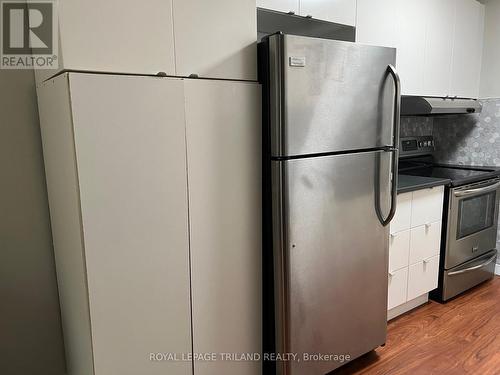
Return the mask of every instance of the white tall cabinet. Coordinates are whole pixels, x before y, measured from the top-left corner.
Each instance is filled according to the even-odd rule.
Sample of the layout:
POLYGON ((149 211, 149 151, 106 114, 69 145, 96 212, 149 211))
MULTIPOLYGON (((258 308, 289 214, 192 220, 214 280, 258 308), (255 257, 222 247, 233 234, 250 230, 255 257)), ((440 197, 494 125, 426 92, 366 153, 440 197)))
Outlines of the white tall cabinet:
MULTIPOLYGON (((71 73, 67 73, 45 82, 38 89, 41 127, 69 375, 126 375, 193 374, 192 361, 152 361, 149 353, 233 352, 261 352, 260 237, 261 226, 260 193, 260 85, 253 83, 71 73)), ((260 374, 260 363, 228 362, 194 364, 194 374, 238 373, 260 374)))

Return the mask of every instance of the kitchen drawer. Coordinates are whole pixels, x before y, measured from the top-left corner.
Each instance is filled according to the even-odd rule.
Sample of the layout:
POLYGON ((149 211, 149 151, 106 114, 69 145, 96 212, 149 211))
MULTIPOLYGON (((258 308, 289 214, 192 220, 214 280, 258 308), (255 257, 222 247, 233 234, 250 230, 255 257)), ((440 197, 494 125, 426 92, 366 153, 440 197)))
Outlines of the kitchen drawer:
POLYGON ((429 223, 437 222, 442 220, 443 203, 444 191, 444 187, 437 187, 435 188, 421 190, 413 192, 413 197, 411 209, 411 227, 414 228, 429 223))
POLYGON ((411 265, 437 255, 440 253, 441 231, 441 221, 440 221, 424 225, 411 229, 410 244, 410 251, 409 264, 411 265))
POLYGON ((414 264, 409 267, 408 278, 408 288, 407 299, 411 300, 424 294, 438 287, 439 256, 439 254, 426 260, 414 264))
POLYGON ((408 266, 409 255, 410 245, 410 230, 406 230, 393 234, 391 234, 389 250, 389 271, 395 271, 408 266))
POLYGON ((390 233, 396 233, 405 230, 410 229, 411 220, 412 200, 412 193, 406 193, 404 194, 399 194, 397 198, 397 208, 395 216, 390 226, 390 233))
POLYGON ((388 310, 389 310, 406 302, 407 300, 407 287, 408 271, 408 267, 389 273, 388 286, 388 310))

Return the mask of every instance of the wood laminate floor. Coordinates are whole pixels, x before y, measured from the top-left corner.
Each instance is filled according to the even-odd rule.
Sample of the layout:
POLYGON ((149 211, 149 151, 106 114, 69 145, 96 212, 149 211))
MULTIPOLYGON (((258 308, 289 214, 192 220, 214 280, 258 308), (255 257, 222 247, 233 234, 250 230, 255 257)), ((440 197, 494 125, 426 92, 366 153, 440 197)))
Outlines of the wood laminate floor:
POLYGON ((492 280, 481 285, 445 304, 440 304, 433 301, 391 321, 388 326, 388 336, 386 346, 368 354, 331 373, 333 375, 368 374, 378 375, 411 374, 433 374, 446 375, 453 374, 500 375, 500 276, 492 280))

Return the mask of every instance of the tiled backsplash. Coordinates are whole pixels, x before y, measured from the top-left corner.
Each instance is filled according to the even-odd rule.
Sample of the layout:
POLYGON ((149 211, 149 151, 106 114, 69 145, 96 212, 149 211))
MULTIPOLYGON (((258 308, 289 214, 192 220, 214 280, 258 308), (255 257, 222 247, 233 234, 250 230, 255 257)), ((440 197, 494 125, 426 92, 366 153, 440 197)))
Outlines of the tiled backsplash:
POLYGON ((413 117, 405 116, 401 118, 400 136, 405 137, 420 136, 433 135, 434 119, 431 117, 413 117))
MULTIPOLYGON (((401 136, 434 135, 436 147, 435 157, 437 162, 452 164, 487 166, 500 166, 500 99, 481 100, 483 107, 482 114, 472 115, 463 115, 440 117, 403 117, 401 121, 401 136)), ((496 248, 500 250, 500 228, 496 248)), ((500 259, 496 262, 500 264, 500 259)))
POLYGON ((470 165, 493 166, 491 165, 500 166, 500 100, 483 100, 483 112, 478 115, 460 116, 437 118, 434 119, 434 136, 436 140, 436 157, 440 162, 470 165))

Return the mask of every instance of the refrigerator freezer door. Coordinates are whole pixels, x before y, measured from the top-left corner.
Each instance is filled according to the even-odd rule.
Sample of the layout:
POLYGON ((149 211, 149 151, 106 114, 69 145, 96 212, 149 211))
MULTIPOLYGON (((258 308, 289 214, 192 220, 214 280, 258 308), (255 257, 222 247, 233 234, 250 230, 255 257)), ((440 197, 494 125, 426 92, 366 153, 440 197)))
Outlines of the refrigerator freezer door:
MULTIPOLYGON (((380 197, 382 211, 387 215, 390 197, 389 171, 391 153, 379 151, 283 161, 273 161, 274 207, 274 239, 276 308, 277 352, 297 353, 301 359, 304 353, 319 353, 327 355, 348 355, 353 359, 385 343, 386 333, 388 253, 388 227, 382 227, 376 212, 376 199, 380 197)), ((326 361, 294 361, 285 363, 280 373, 288 375, 311 374, 323 374, 344 364, 340 359, 331 358, 326 361)))
POLYGON ((269 38, 270 51, 271 125, 272 157, 282 157, 374 148, 393 144, 392 131, 394 112, 394 84, 388 72, 388 65, 395 65, 396 50, 391 48, 367 46, 354 43, 277 34, 269 38))

